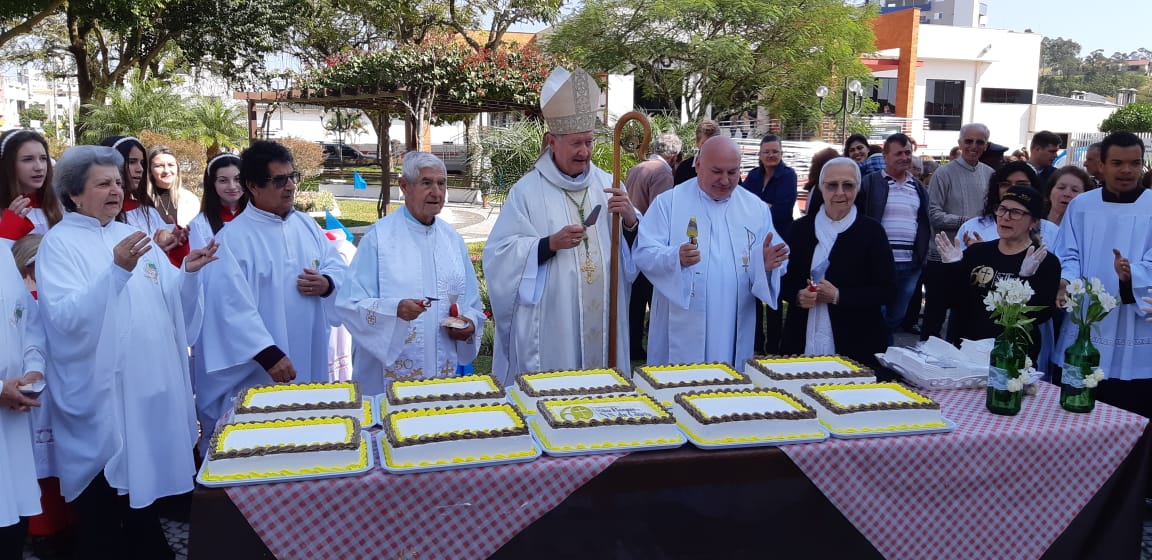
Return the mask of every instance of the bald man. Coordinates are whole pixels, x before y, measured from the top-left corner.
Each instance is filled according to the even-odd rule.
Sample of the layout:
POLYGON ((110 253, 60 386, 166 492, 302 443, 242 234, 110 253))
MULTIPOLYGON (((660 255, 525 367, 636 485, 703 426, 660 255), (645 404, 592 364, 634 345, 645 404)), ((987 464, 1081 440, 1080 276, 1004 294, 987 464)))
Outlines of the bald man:
POLYGON ((788 249, 773 226, 769 207, 753 193, 739 187, 741 156, 738 145, 728 137, 712 137, 703 144, 695 160, 697 176, 656 197, 641 223, 634 255, 635 264, 654 286, 648 344, 647 364, 722 362, 737 366, 753 355, 757 299, 775 308, 779 293, 780 279, 786 268, 788 249))

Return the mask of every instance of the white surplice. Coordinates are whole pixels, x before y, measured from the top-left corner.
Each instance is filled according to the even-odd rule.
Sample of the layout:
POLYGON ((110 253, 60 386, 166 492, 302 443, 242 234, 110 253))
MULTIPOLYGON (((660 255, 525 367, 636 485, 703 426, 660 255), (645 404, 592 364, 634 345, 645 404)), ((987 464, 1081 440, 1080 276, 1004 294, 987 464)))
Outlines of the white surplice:
POLYGON ((635 254, 636 265, 654 286, 648 337, 648 364, 722 362, 737 366, 753 355, 757 298, 775 308, 786 263, 767 274, 764 269, 763 243, 767 234, 772 232, 774 243, 782 242, 773 226, 768 205, 747 190, 738 188, 726 200, 716 201, 703 192, 694 177, 657 196, 641 224, 635 254), (701 262, 689 267, 681 267, 678 248, 688 241, 687 226, 693 216, 697 221, 701 262))
POLYGON ((157 209, 153 207, 141 205, 133 209, 125 212, 125 223, 134 227, 146 233, 151 237, 160 229, 167 229, 171 230, 174 226, 166 223, 157 209))
MULTIPOLYGON (((1100 366, 1108 378, 1126 380, 1152 378, 1152 325, 1138 315, 1141 299, 1152 285, 1152 193, 1145 191, 1132 203, 1105 202, 1102 198, 1103 189, 1094 189, 1072 199, 1061 223, 1054 252, 1060 259, 1062 269, 1061 278, 1070 281, 1080 278, 1099 277, 1107 290, 1117 298, 1118 306, 1101 321, 1090 338, 1102 356, 1100 366), (1115 271, 1113 249, 1118 249, 1131 263, 1133 289, 1137 304, 1120 304, 1119 281, 1115 271)), ((1067 318, 1062 325, 1053 361, 1062 362, 1063 351, 1074 341, 1077 334, 1076 325, 1067 318)))
POLYGON ((158 498, 188 492, 193 486, 192 446, 197 436, 187 357, 188 340, 198 331, 202 315, 200 273, 191 274, 172 266, 157 245, 141 257, 133 271, 128 272, 113 262, 113 247, 138 229, 115 221, 102 227, 96 219, 70 212, 44 237, 37 261, 37 279, 48 344, 48 378, 62 493, 67 501, 75 499, 102 469, 111 487, 129 495, 131 507, 143 508, 158 498))
POLYGON ((206 435, 213 430, 216 420, 230 408, 237 392, 256 385, 274 383, 267 372, 253 359, 262 350, 274 344, 288 356, 297 372, 296 383, 328 382, 328 346, 331 327, 339 324, 334 305, 335 293, 342 285, 346 268, 340 256, 311 217, 293 209, 284 219, 250 205, 216 235, 219 261, 206 271, 205 284, 206 299, 204 328, 199 341, 203 348, 205 371, 203 377, 197 379, 197 410, 206 435), (328 297, 306 296, 299 293, 296 282, 306 267, 330 277, 335 290, 328 297))
POLYGON ((453 376, 458 364, 470 364, 477 354, 485 319, 479 295, 477 279, 464 240, 449 224, 438 218, 429 226, 418 223, 405 208, 380 220, 365 234, 349 269, 346 284, 337 296, 337 306, 341 318, 353 337, 353 376, 366 394, 382 394, 393 381, 453 376), (472 320, 476 327, 475 335, 468 341, 453 341, 440 323, 449 316, 450 298, 453 294, 460 296, 457 303, 460 314, 472 320), (405 321, 395 315, 401 299, 420 299, 427 297, 439 298, 414 321, 405 321))
MULTIPOLYGON (((18 271, 10 252, 0 255, 0 348, 4 349, 0 362, 0 380, 22 377, 30 371, 45 371, 44 333, 37 308, 18 271)), ((40 495, 34 458, 29 413, 0 407, 0 479, 0 528, 18 523, 19 517, 40 514, 40 495)))
MULTIPOLYGON (((559 173, 548 148, 532 169, 513 186, 490 235, 484 251, 483 264, 495 325, 492 374, 507 386, 518 373, 549 370, 598 368, 607 366, 611 237, 611 216, 607 210, 608 195, 602 191, 611 184, 611 176, 592 165, 577 179, 559 173), (587 241, 574 249, 562 249, 541 265, 538 260, 539 242, 567 225, 581 223, 581 212, 588 217, 597 205, 603 206, 597 223, 587 231, 587 241)), ((628 299, 631 283, 636 275, 629 245, 620 239, 620 268, 616 316, 616 365, 629 370, 628 299)))

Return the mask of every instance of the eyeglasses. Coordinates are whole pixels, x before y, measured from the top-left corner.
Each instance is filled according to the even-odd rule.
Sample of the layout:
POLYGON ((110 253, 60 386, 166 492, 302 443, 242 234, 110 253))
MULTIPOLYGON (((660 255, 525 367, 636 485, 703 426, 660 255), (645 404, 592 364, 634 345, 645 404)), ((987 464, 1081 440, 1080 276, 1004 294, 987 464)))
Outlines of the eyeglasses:
POLYGON ((1007 216, 1009 219, 1014 220, 1031 215, 1028 211, 1020 209, 1008 208, 1001 205, 996 208, 995 213, 996 217, 1003 217, 1007 216))
POLYGON ((290 173, 292 174, 270 177, 267 179, 266 183, 270 183, 278 189, 284 189, 290 180, 295 185, 299 185, 301 180, 301 174, 297 172, 290 173))
POLYGON ((976 139, 966 138, 962 140, 962 143, 966 145, 970 145, 974 144, 978 146, 983 146, 987 144, 987 141, 982 139, 976 139))
POLYGON ((845 181, 841 182, 824 182, 821 187, 831 192, 841 191, 846 192, 850 192, 856 188, 856 183, 849 181, 845 181))

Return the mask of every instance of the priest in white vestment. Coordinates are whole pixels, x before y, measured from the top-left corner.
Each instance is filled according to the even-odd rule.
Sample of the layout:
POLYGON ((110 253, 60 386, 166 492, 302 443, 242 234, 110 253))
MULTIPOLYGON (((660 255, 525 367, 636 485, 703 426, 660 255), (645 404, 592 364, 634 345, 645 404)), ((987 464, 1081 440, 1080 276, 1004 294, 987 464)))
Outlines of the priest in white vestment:
POLYGON ((19 387, 42 380, 45 367, 44 344, 44 333, 36 305, 21 278, 10 252, 0 250, 0 338, 4 352, 0 361, 0 440, 0 515, 0 557, 19 557, 23 548, 26 525, 21 519, 41 513, 40 495, 31 435, 29 409, 41 406, 37 400, 20 392, 19 387))
POLYGON ((639 217, 623 189, 611 187, 611 176, 592 164, 591 155, 600 96, 595 80, 581 69, 570 72, 556 67, 549 76, 541 91, 542 112, 549 129, 546 148, 533 168, 512 187, 484 249, 483 262, 495 326, 493 374, 507 386, 519 373, 546 370, 600 368, 608 366, 609 290, 617 290, 615 364, 629 370, 628 311, 629 286, 636 273, 630 258, 639 217), (619 244, 620 270, 617 285, 610 287, 611 245, 611 222, 608 213, 618 213, 622 220, 622 238, 619 244))
POLYGON ((48 345, 47 381, 51 400, 62 495, 78 506, 78 549, 112 558, 143 543, 154 543, 156 558, 171 554, 155 515, 147 528, 137 523, 143 514, 128 514, 115 495, 126 495, 130 508, 147 508, 157 499, 192 491, 194 468, 192 453, 197 434, 187 355, 189 340, 197 333, 202 315, 200 269, 214 259, 215 245, 190 252, 179 269, 170 265, 164 254, 143 231, 115 220, 123 200, 120 168, 123 158, 112 148, 79 145, 66 151, 58 163, 53 185, 68 213, 43 239, 37 259, 37 280, 48 345))
POLYGON ((204 377, 197 380, 197 410, 204 435, 203 448, 218 419, 231 408, 236 393, 252 386, 282 382, 328 382, 328 349, 331 327, 339 324, 333 295, 342 282, 347 266, 312 217, 294 209, 294 195, 300 179, 290 152, 280 144, 262 141, 253 143, 241 156, 241 179, 250 201, 249 206, 215 236, 220 245, 220 260, 205 277, 205 325, 200 339, 205 365, 204 377))
POLYGON ((443 162, 430 152, 409 152, 404 158, 400 187, 404 195, 404 207, 378 221, 364 236, 347 274, 346 284, 337 295, 337 309, 353 340, 353 376, 365 394, 383 393, 393 381, 453 376, 458 365, 471 363, 476 356, 485 319, 475 273, 464 239, 447 223, 437 217, 446 199, 447 175, 443 162))
MULTIPOLYGON (((1085 192, 1070 202, 1060 227, 1054 249, 1061 262, 1061 296, 1067 283, 1078 279, 1099 278, 1109 293, 1117 297, 1119 305, 1092 330, 1091 341, 1101 354, 1100 366, 1107 378, 1097 388, 1097 399, 1145 416, 1152 415, 1152 325, 1141 317, 1139 301, 1152 286, 1152 194, 1140 185, 1145 147, 1139 137, 1130 133, 1112 133, 1100 144, 1104 187, 1085 192)), ((1076 325, 1066 318, 1061 327, 1055 361, 1062 362, 1063 352, 1077 337, 1076 325)))
POLYGON ((656 197, 642 221, 634 255, 637 268, 652 282, 654 289, 648 337, 648 364, 722 362, 738 367, 753 354, 757 298, 774 308, 779 297, 780 279, 786 270, 787 248, 773 226, 768 205, 745 189, 739 188, 741 158, 739 148, 731 138, 714 137, 704 142, 695 160, 697 176, 656 197))

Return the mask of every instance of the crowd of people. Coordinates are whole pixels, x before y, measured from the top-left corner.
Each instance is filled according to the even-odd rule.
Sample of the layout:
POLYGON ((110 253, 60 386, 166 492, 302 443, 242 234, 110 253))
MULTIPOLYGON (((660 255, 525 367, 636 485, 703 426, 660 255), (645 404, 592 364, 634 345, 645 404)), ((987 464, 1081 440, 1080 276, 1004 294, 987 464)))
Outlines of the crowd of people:
MULTIPOLYGON (((595 80, 584 71, 555 69, 542 87, 541 111, 549 130, 538 162, 511 190, 484 249, 483 262, 494 326, 492 374, 506 386, 520 372, 654 364, 721 362, 737 365, 757 353, 840 354, 870 365, 914 312, 923 285, 923 337, 986 338, 999 334, 980 301, 1000 278, 1021 278, 1035 288, 1035 363, 1059 371, 1061 351, 1076 335, 1058 308, 1068 281, 1097 276, 1124 304, 1101 323, 1095 341, 1109 378, 1098 387, 1098 398, 1147 416, 1152 414, 1152 328, 1139 296, 1152 285, 1152 199, 1140 185, 1145 146, 1135 135, 1114 132, 1098 145, 1095 171, 1015 161, 995 168, 981 161, 991 144, 989 127, 974 122, 961 127, 954 160, 935 169, 917 165, 915 141, 896 133, 875 148, 859 135, 813 159, 806 214, 793 222, 799 178, 783 161, 779 137, 762 138, 758 166, 742 179, 741 148, 708 120, 697 129, 698 153, 680 162, 682 143, 674 134, 658 135, 650 159, 638 164, 620 186, 591 162, 600 95, 595 80)), ((70 148, 54 163, 42 136, 16 129, 0 136, 0 235, 12 248, 0 256, 0 309, 6 354, 0 405, 0 559, 19 558, 29 517, 64 501, 73 504, 80 555, 172 558, 158 521, 157 503, 192 491, 195 462, 239 391, 258 384, 327 381, 331 329, 341 326, 352 334, 354 376, 366 394, 381 393, 394 380, 448 376, 477 357, 486 317, 464 239, 439 216, 445 202, 447 173, 443 162, 430 153, 407 153, 399 181, 405 205, 368 229, 349 263, 310 217, 292 207, 301 178, 290 151, 275 142, 255 141, 240 155, 221 154, 208 161, 198 197, 185 185, 171 151, 126 136, 70 148)))

